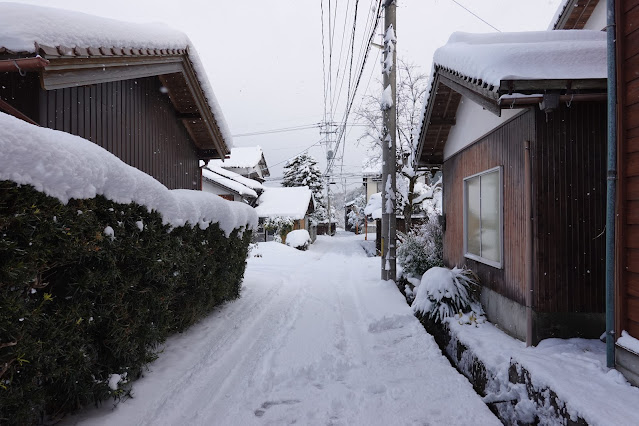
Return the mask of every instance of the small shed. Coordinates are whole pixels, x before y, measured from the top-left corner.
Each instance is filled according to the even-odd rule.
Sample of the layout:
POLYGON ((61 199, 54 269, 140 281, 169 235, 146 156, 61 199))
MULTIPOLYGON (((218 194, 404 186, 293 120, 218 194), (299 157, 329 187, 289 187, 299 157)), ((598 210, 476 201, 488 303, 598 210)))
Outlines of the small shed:
POLYGON ((202 168, 202 191, 213 193, 228 200, 244 202, 252 206, 255 205, 258 197, 262 192, 264 188, 258 181, 252 180, 230 171, 213 165, 209 165, 202 168))
POLYGON ((534 344, 545 338, 581 336, 596 338, 604 331, 604 287, 606 171, 606 35, 598 30, 485 34, 454 33, 447 44, 435 53, 434 68, 419 137, 416 158, 420 167, 443 166, 444 262, 449 266, 466 266, 476 272, 482 284, 482 302, 490 319, 512 335, 534 344))
POLYGON ((263 192, 259 197, 255 208, 258 215, 260 226, 264 221, 264 219, 278 217, 294 219, 294 230, 299 229, 306 229, 309 233, 314 242, 316 234, 316 225, 312 223, 310 216, 315 210, 315 201, 311 190, 305 186, 299 187, 265 187, 263 192))
POLYGON ((114 154, 128 164, 152 176, 169 188, 200 189, 199 160, 222 158, 230 152, 232 138, 200 60, 186 35, 159 24, 128 23, 65 10, 14 3, 0 3, 0 110, 34 124, 74 134, 94 142, 114 154))
POLYGON ((261 146, 255 146, 253 147, 235 147, 231 149, 230 157, 223 160, 217 160, 211 161, 213 165, 232 171, 245 177, 263 182, 270 174, 261 146))

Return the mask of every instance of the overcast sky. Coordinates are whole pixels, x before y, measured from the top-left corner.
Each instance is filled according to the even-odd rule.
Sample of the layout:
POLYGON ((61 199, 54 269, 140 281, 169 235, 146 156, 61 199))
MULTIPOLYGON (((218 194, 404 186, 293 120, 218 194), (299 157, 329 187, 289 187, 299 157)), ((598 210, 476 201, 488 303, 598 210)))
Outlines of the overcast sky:
MULTIPOLYGON (((318 123, 324 116, 324 88, 322 54, 322 4, 324 9, 324 52, 328 55, 328 14, 329 0, 185 0, 175 1, 153 0, 120 0, 98 1, 76 0, 26 0, 25 3, 69 9, 122 20, 138 22, 163 22, 188 34, 203 62, 230 129, 234 135, 318 123)), ((502 31, 545 30, 562 0, 399 0, 397 14, 398 56, 430 73, 433 51, 445 43, 453 31, 490 32, 496 31, 480 19, 502 31), (462 4, 481 18, 475 17, 456 3, 462 4)), ((326 147, 317 143, 323 138, 317 127, 304 130, 234 138, 235 146, 262 146, 273 178, 281 177, 283 162, 315 143, 309 151, 325 168, 326 147)), ((353 24, 355 0, 331 0, 331 11, 335 16, 333 28, 333 88, 344 74, 347 47, 353 24), (342 56, 339 78, 336 72, 340 49, 342 56)), ((355 146, 361 129, 350 127, 345 141, 346 154, 336 172, 343 170, 340 182, 345 182, 352 188, 362 182, 360 177, 364 148, 355 146)), ((366 88, 370 94, 381 91, 379 83, 380 75, 378 49, 372 48, 353 107, 357 109, 359 98, 366 88)), ((360 50, 365 38, 364 29, 370 11, 380 0, 359 0, 354 67, 361 55, 360 50)), ((339 102, 334 100, 334 121, 342 121, 347 88, 344 84, 339 102)), ((332 93, 336 99, 339 91, 336 87, 332 93)), ((376 36, 375 42, 381 43, 381 37, 376 36)))

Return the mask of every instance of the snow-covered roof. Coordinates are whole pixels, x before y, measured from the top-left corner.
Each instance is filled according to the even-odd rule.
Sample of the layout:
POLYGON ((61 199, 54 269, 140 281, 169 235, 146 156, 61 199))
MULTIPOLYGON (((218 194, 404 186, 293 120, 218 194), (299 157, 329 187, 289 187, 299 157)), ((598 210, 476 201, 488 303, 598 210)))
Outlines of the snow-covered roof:
POLYGON ((7 2, 0 4, 0 54, 4 51, 23 54, 34 54, 38 52, 38 45, 64 49, 65 56, 78 56, 73 48, 81 48, 88 52, 99 52, 101 48, 109 51, 108 56, 114 56, 115 50, 125 48, 142 49, 144 54, 149 54, 146 49, 160 49, 165 51, 175 49, 185 49, 199 81, 200 85, 227 147, 232 148, 232 136, 209 81, 205 70, 191 42, 186 34, 159 23, 147 24, 125 22, 62 9, 7 2))
POLYGON ((261 192, 265 187, 259 182, 253 179, 247 178, 239 174, 234 172, 215 165, 210 162, 205 168, 217 174, 241 184, 257 192, 261 192))
POLYGON ((607 78, 606 45, 606 34, 600 31, 584 30, 533 31, 531 32, 474 34, 457 32, 452 34, 447 43, 435 52, 433 60, 436 68, 441 68, 472 79, 477 79, 498 88, 502 80, 595 79, 607 78))
POLYGON ((285 187, 279 188, 265 187, 263 192, 258 199, 258 204, 255 209, 257 213, 258 217, 290 217, 296 220, 303 219, 307 212, 312 199, 312 191, 307 187, 303 186, 301 187, 285 187))
POLYGON ((230 158, 223 160, 214 160, 210 163, 214 165, 226 168, 250 168, 257 167, 260 162, 263 158, 263 152, 261 146, 255 146, 253 147, 234 147, 231 151, 230 158))
POLYGON ((382 175, 382 162, 380 158, 365 158, 362 162, 362 173, 364 177, 374 177, 382 175))
POLYGON ((170 190, 152 177, 137 169, 128 165, 98 145, 85 139, 63 132, 32 125, 21 120, 0 112, 0 180, 9 180, 21 185, 31 185, 37 190, 66 203, 72 198, 86 199, 101 195, 114 202, 126 204, 135 202, 161 214, 164 223, 177 227, 188 223, 199 226, 203 229, 216 222, 228 236, 233 229, 241 227, 256 228, 257 216, 249 205, 227 201, 216 195, 199 191, 182 189, 170 190))
POLYGON ((225 188, 242 196, 253 198, 257 198, 258 194, 252 189, 234 180, 224 176, 206 168, 202 168, 202 175, 205 179, 221 186, 225 188))

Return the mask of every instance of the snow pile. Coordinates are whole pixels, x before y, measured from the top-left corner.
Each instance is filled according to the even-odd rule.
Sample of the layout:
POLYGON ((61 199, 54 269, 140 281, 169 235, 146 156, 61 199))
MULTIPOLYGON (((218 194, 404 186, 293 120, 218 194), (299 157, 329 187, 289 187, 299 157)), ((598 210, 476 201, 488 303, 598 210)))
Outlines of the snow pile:
POLYGON ((258 199, 258 205, 255 209, 259 218, 270 217, 289 217, 295 220, 303 219, 308 211, 309 205, 312 199, 312 191, 307 187, 291 187, 277 188, 265 187, 263 192, 258 199))
POLYGON ((639 354, 639 340, 631 336, 626 330, 622 331, 622 336, 618 339, 616 343, 621 346, 630 351, 636 353, 634 354, 639 354))
POLYGON ((502 80, 586 79, 607 79, 607 61, 606 34, 600 31, 584 30, 558 30, 529 32, 473 34, 457 32, 452 34, 447 43, 435 52, 433 60, 437 67, 447 69, 467 77, 481 80, 485 83, 498 87, 502 80))
POLYGON ((310 235, 308 231, 304 229, 294 230, 288 233, 286 237, 286 245, 295 248, 299 250, 306 250, 311 243, 311 239, 310 235))
POLYGON ((371 216, 374 219, 381 219, 382 215, 382 197, 381 192, 379 193, 372 194, 365 208, 364 207, 364 212, 367 216, 371 216))
POLYGON ((203 229, 216 222, 227 236, 236 228, 246 227, 254 230, 257 226, 257 216, 252 208, 243 204, 229 202, 215 195, 186 189, 169 190, 154 178, 124 163, 114 155, 95 144, 82 138, 63 132, 34 126, 4 113, 0 114, 0 180, 9 180, 21 185, 32 185, 35 189, 59 200, 65 204, 72 198, 86 199, 101 195, 114 202, 125 204, 135 202, 161 214, 164 223, 176 227, 190 223, 203 229))
POLYGON ((239 182, 233 179, 231 179, 220 174, 207 168, 202 168, 202 176, 206 179, 218 184, 231 190, 237 193, 242 196, 247 196, 253 198, 257 198, 258 194, 254 190, 239 182))
POLYGON ((231 151, 230 158, 223 160, 212 160, 209 164, 224 168, 250 168, 257 167, 261 160, 262 160, 263 154, 262 148, 258 145, 253 147, 234 147, 231 151))
POLYGON ((637 408, 639 400, 639 389, 630 385, 618 370, 606 368, 606 346, 602 341, 575 338, 571 339, 545 339, 538 346, 525 348, 525 343, 511 337, 490 323, 479 324, 475 327, 468 327, 449 320, 452 338, 447 350, 457 346, 457 341, 469 349, 461 358, 461 368, 470 373, 473 361, 467 355, 470 351, 486 366, 488 381, 484 401, 488 403, 511 398, 519 399, 511 418, 510 425, 523 415, 531 414, 531 402, 523 384, 514 384, 509 381, 509 366, 515 363, 520 371, 522 366, 530 373, 532 390, 546 395, 546 405, 534 407, 533 413, 538 416, 540 424, 557 424, 556 409, 549 402, 549 389, 555 392, 564 405, 557 408, 563 409, 576 421, 578 416, 593 425, 629 425, 637 423, 637 408))
POLYGON ((59 46, 88 48, 107 47, 166 49, 187 49, 189 58, 197 74, 198 78, 227 146, 231 149, 233 142, 232 135, 226 123, 221 109, 213 91, 204 68, 193 45, 186 34, 159 23, 133 23, 110 19, 67 10, 14 3, 0 3, 0 47, 13 52, 36 53, 35 44, 55 47, 59 46))
POLYGON ((446 318, 453 317, 457 314, 471 311, 475 312, 475 317, 481 315, 482 311, 474 296, 474 290, 477 285, 470 274, 466 271, 456 267, 451 270, 443 267, 434 267, 424 273, 419 286, 415 288, 415 298, 411 306, 414 312, 427 317, 437 322, 443 322, 446 318))

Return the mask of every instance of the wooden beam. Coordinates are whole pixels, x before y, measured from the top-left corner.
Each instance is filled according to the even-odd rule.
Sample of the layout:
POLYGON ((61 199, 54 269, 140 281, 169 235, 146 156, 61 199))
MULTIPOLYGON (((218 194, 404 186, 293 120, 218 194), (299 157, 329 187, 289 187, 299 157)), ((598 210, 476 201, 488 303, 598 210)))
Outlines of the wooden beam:
POLYGON ((501 108, 497 104, 497 99, 490 99, 463 85, 456 81, 454 81, 447 77, 440 75, 440 80, 442 84, 444 84, 457 92, 475 102, 487 110, 498 116, 501 116, 501 108))
POLYGON ((436 126, 443 125, 453 126, 456 125, 456 119, 455 117, 447 118, 443 118, 438 117, 434 118, 431 118, 430 123, 430 125, 436 126))
POLYGON ((578 79, 574 80, 566 79, 532 80, 502 80, 498 91, 499 95, 511 93, 534 94, 540 93, 546 90, 565 90, 578 91, 589 90, 600 91, 607 88, 607 80, 605 79, 578 79))

